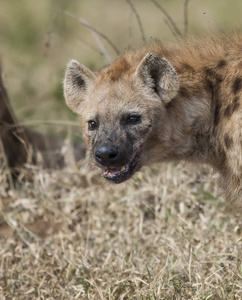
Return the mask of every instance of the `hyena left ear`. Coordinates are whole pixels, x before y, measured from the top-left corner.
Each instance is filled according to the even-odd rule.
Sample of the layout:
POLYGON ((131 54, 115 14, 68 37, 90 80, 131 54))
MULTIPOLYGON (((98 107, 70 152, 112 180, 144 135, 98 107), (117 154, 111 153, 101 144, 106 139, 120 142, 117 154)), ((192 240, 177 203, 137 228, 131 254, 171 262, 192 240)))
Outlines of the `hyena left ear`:
POLYGON ((93 85, 95 78, 95 74, 90 70, 83 65, 79 64, 79 62, 75 60, 71 60, 67 65, 67 68, 65 73, 64 86, 64 93, 66 101, 67 104, 72 111, 76 113, 80 112, 80 105, 83 100, 84 100, 88 92, 93 85))
POLYGON ((157 55, 152 53, 147 53, 140 63, 137 68, 135 74, 149 90, 159 95, 162 100, 167 104, 171 99, 175 97, 178 91, 179 87, 179 82, 177 73, 173 66, 165 59, 161 58, 157 55))

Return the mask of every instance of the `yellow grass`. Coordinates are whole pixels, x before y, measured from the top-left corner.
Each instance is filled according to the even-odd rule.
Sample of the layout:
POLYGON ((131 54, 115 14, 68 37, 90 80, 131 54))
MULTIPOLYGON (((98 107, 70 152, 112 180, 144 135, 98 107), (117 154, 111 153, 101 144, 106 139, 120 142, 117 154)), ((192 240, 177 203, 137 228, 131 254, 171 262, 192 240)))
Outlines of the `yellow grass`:
POLYGON ((33 179, 16 191, 9 190, 3 180, 7 175, 1 174, 1 186, 0 265, 0 293, 4 299, 241 299, 242 289, 241 242, 241 217, 224 214, 222 200, 209 168, 201 167, 198 171, 182 162, 177 166, 170 164, 150 169, 146 168, 135 176, 134 180, 120 186, 113 185, 107 186, 100 177, 98 171, 89 169, 85 164, 79 169, 72 165, 60 171, 48 171, 28 166, 33 179))

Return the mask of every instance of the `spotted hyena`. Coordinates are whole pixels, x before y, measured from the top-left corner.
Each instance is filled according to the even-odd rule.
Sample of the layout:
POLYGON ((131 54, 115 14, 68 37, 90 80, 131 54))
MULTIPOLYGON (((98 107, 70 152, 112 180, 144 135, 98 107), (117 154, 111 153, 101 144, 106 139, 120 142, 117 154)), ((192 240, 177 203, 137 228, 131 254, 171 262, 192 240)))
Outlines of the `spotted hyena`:
POLYGON ((165 161, 175 161, 184 160, 197 163, 208 163, 220 172, 222 185, 224 186, 227 202, 231 207, 242 208, 242 49, 242 35, 237 34, 231 37, 225 36, 214 37, 200 41, 186 39, 167 46, 158 41, 152 42, 137 49, 128 51, 111 64, 98 72, 93 72, 73 59, 68 64, 64 84, 64 91, 67 104, 72 110, 81 116, 81 124, 85 141, 97 166, 101 168, 104 178, 115 183, 119 183, 128 179, 143 166, 148 164, 165 161))

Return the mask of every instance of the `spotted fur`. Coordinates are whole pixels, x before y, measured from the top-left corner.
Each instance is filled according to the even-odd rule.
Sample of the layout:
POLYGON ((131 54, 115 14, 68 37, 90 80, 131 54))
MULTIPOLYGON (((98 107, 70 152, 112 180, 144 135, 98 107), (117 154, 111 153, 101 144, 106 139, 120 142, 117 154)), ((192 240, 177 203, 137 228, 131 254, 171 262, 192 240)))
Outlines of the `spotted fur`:
POLYGON ((128 51, 111 64, 99 72, 93 72, 81 65, 76 61, 72 61, 68 64, 64 83, 65 98, 69 107, 81 116, 83 135, 97 165, 115 175, 121 177, 115 182, 122 182, 130 177, 121 176, 121 166, 136 163, 131 175, 144 165, 164 161, 185 160, 197 163, 208 163, 220 172, 222 185, 224 187, 227 203, 231 208, 242 209, 242 94, 242 35, 237 33, 230 37, 223 35, 199 41, 190 39, 181 40, 174 44, 165 46, 159 41, 152 42, 137 49, 128 51), (116 147, 117 160, 111 162, 110 157, 105 163, 98 161, 95 151, 100 144, 116 147), (140 115, 140 122, 133 124, 126 123, 129 116, 140 115), (97 126, 93 131, 88 126, 90 120, 96 121, 97 126))

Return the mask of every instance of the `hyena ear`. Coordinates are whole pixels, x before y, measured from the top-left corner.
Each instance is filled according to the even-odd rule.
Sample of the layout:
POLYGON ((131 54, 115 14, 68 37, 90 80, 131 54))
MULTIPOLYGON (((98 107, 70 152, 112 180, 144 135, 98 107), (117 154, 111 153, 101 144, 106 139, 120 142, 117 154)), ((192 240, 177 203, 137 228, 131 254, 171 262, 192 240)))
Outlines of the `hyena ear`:
POLYGON ((80 105, 85 98, 88 92, 93 85, 95 78, 95 74, 90 70, 75 60, 71 60, 67 65, 64 82, 64 93, 66 101, 66 102, 69 107, 73 112, 78 113, 80 110, 80 105))
POLYGON ((177 73, 173 66, 165 59, 158 56, 152 53, 147 53, 140 63, 137 68, 135 74, 149 90, 159 95, 162 100, 167 104, 171 99, 175 97, 178 91, 179 87, 179 82, 177 73))

